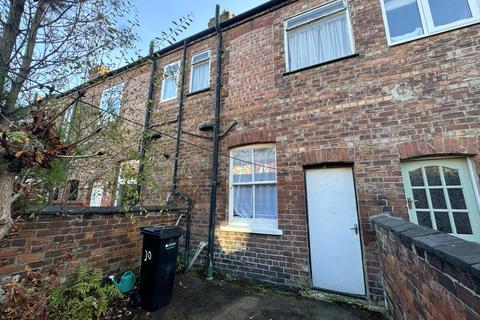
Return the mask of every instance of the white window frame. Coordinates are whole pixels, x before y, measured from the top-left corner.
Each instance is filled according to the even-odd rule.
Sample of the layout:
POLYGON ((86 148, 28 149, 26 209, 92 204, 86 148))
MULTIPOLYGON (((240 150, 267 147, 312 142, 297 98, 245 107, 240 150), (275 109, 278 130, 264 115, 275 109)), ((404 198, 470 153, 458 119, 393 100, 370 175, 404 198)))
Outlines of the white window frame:
POLYGON ((64 123, 69 126, 70 126, 73 120, 74 110, 75 109, 74 105, 72 105, 65 111, 64 118, 64 123))
POLYGON ((106 94, 107 96, 107 93, 111 92, 120 87, 121 87, 121 90, 119 96, 119 100, 120 104, 118 108, 117 116, 120 115, 120 110, 121 112, 123 94, 125 86, 124 83, 120 83, 116 85, 115 85, 104 90, 102 92, 100 103, 100 109, 103 110, 102 114, 102 118, 105 119, 109 121, 113 121, 115 120, 115 116, 105 111, 112 111, 108 109, 109 106, 106 107, 108 108, 104 108, 104 99, 107 99, 106 94))
POLYGON ((472 25, 480 22, 480 0, 468 0, 472 14, 472 18, 448 24, 443 26, 435 27, 428 0, 416 0, 422 25, 424 34, 416 36, 396 42, 392 42, 391 39, 387 16, 384 0, 379 0, 381 6, 384 25, 387 38, 387 42, 389 46, 393 46, 408 42, 409 42, 424 38, 441 33, 457 29, 466 26, 472 25))
POLYGON ((210 86, 211 74, 210 76, 211 70, 211 50, 209 49, 198 53, 194 54, 191 59, 191 68, 190 77, 189 92, 192 93, 198 92, 209 88, 210 86), (199 64, 203 64, 208 59, 208 83, 206 87, 193 91, 192 89, 193 81, 193 77, 194 67, 199 64), (194 58, 202 54, 206 53, 207 51, 208 55, 208 58, 200 61, 198 61, 194 63, 194 58))
POLYGON ((178 87, 176 84, 176 92, 174 96, 169 98, 165 98, 164 95, 164 89, 165 81, 174 77, 178 78, 177 79, 177 84, 180 72, 180 60, 177 61, 173 62, 164 66, 162 75, 163 75, 161 91, 161 95, 160 102, 164 102, 171 101, 177 99, 178 95, 178 87), (165 76, 165 70, 169 67, 175 65, 179 66, 178 67, 177 72, 175 76, 169 75, 171 76, 165 76))
POLYGON ((320 23, 324 20, 335 16, 339 16, 345 13, 347 20, 348 30, 350 34, 350 40, 352 51, 352 55, 355 54, 356 50, 353 31, 352 22, 351 24, 349 5, 347 0, 334 0, 313 8, 289 18, 284 21, 284 38, 285 58, 286 72, 292 72, 312 67, 312 66, 325 64, 346 57, 351 56, 349 55, 322 62, 309 66, 293 70, 290 69, 289 59, 288 42, 288 32, 293 30, 297 30, 313 24, 320 23), (299 17, 306 15, 314 11, 333 4, 335 3, 344 3, 345 8, 332 12, 328 14, 311 19, 291 28, 287 27, 288 22, 299 17))
POLYGON ((67 140, 69 137, 72 126, 75 108, 75 105, 72 105, 65 111, 63 123, 64 133, 64 138, 62 139, 67 140))
POLYGON ((100 202, 100 206, 102 205, 103 197, 105 193, 105 186, 103 182, 98 180, 92 183, 92 186, 90 194, 89 202, 89 206, 92 207, 93 201, 94 200, 93 196, 95 195, 94 191, 97 189, 100 189, 101 191, 100 196, 99 194, 100 202))
POLYGON ((114 205, 116 206, 119 205, 120 199, 120 186, 128 184, 137 184, 138 186, 138 178, 131 178, 127 180, 129 181, 124 181, 123 174, 124 166, 129 164, 133 164, 136 168, 137 172, 138 172, 140 164, 140 160, 134 159, 135 160, 130 160, 122 161, 120 164, 119 172, 118 173, 117 184, 116 188, 114 205))
MULTIPOLYGON (((278 168, 275 172, 275 181, 250 182, 244 183, 233 183, 233 174, 232 170, 233 166, 234 158, 232 154, 237 151, 248 149, 250 150, 268 148, 273 148, 275 152, 275 168, 277 168, 276 144, 255 144, 231 149, 230 152, 229 177, 229 187, 228 224, 226 225, 220 226, 220 230, 225 231, 253 233, 273 235, 281 235, 284 233, 278 227, 278 202, 277 205, 277 219, 271 219, 243 218, 234 217, 233 211, 234 195, 233 189, 235 185, 255 185, 268 184, 270 185, 275 184, 277 187, 277 203, 278 201, 278 168)), ((255 199, 253 199, 253 208, 255 208, 255 199)))

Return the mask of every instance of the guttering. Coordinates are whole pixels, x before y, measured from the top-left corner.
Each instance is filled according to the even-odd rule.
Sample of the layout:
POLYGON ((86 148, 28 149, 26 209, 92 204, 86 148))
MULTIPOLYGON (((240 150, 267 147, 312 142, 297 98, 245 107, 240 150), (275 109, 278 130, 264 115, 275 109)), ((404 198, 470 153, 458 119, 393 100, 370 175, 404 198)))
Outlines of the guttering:
MULTIPOLYGON (((249 10, 230 19, 220 23, 222 30, 226 30, 255 18, 259 15, 262 15, 275 10, 298 0, 271 0, 267 2, 249 10)), ((72 93, 83 87, 92 85, 105 79, 146 63, 151 57, 144 57, 120 68, 111 71, 100 77, 90 80, 85 83, 71 89, 56 97, 59 98, 72 93)), ((216 30, 215 27, 211 27, 186 38, 185 41, 191 43, 201 39, 215 34, 216 30)), ((154 53, 156 58, 157 58, 182 47, 183 41, 179 41, 154 53)))
POLYGON ((216 213, 216 208, 217 188, 218 180, 217 176, 218 170, 219 146, 220 132, 219 134, 221 103, 221 75, 223 43, 220 19, 220 7, 217 3, 216 7, 215 26, 217 34, 216 45, 216 77, 215 100, 215 120, 213 140, 212 168, 211 175, 211 183, 209 219, 208 245, 207 268, 207 273, 206 278, 209 280, 213 279, 213 265, 215 246, 215 235, 216 213))

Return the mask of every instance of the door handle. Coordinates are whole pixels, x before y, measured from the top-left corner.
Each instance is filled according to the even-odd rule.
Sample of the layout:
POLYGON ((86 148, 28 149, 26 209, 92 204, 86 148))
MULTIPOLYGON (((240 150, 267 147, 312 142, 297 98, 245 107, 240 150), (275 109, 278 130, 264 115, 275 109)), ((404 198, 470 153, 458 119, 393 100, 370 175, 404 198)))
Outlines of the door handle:
POLYGON ((417 203, 418 201, 419 200, 415 200, 411 198, 407 198, 407 205, 408 209, 413 209, 413 205, 417 203))
POLYGON ((350 230, 354 230, 355 234, 358 235, 358 230, 359 232, 358 226, 359 225, 355 224, 350 228, 350 230))

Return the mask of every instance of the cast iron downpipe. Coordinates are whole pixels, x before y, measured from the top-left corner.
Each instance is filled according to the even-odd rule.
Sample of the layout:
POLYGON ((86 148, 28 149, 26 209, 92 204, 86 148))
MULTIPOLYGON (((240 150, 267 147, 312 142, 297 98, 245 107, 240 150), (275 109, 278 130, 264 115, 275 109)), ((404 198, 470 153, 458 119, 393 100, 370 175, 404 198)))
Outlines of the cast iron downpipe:
POLYGON ((187 41, 184 41, 183 46, 183 52, 181 66, 181 72, 180 91, 179 104, 177 118, 176 143, 175 156, 173 169, 172 186, 173 190, 176 191, 178 186, 177 184, 178 174, 178 164, 180 147, 182 128, 182 121, 184 102, 185 78, 186 63, 187 45, 187 41))
POLYGON ((172 191, 177 197, 181 198, 185 200, 187 204, 186 221, 185 241, 184 248, 184 267, 183 271, 186 272, 189 264, 190 240, 191 227, 193 202, 192 198, 188 195, 177 190, 172 191))
POLYGON ((144 161, 147 145, 150 141, 149 137, 150 133, 149 131, 150 127, 150 122, 155 86, 155 77, 157 70, 157 60, 154 51, 154 45, 153 40, 150 44, 150 48, 149 52, 151 61, 152 61, 151 72, 149 82, 149 87, 147 97, 147 102, 144 121, 144 127, 140 143, 139 150, 140 161, 138 174, 140 182, 138 185, 138 194, 140 194, 142 182, 143 182, 144 168, 144 161))
POLYGON ((172 192, 180 198, 184 199, 187 203, 186 226, 184 256, 184 270, 185 272, 189 263, 190 239, 190 231, 192 216, 193 201, 190 196, 178 190, 178 167, 182 128, 182 122, 184 102, 184 96, 186 76, 186 66, 187 44, 186 39, 183 43, 183 52, 181 66, 181 72, 180 91, 179 104, 177 118, 176 143, 174 164, 172 178, 172 192))
POLYGON ((220 102, 221 94, 221 73, 222 41, 222 36, 220 26, 220 5, 216 5, 215 23, 216 35, 217 33, 216 42, 216 77, 215 100, 215 120, 213 140, 213 155, 212 160, 211 183, 209 222, 208 247, 207 266, 207 279, 213 279, 213 265, 215 245, 215 235, 216 213, 217 181, 219 150, 219 132, 220 122, 221 100, 220 102))
MULTIPOLYGON (((184 264, 188 265, 190 245, 191 213, 193 205, 192 199, 187 195, 177 190, 177 173, 181 127, 181 122, 183 110, 183 100, 184 94, 185 74, 186 48, 187 42, 184 40, 184 47, 182 63, 182 75, 179 105, 179 114, 176 120, 170 123, 177 122, 177 135, 175 161, 174 165, 172 189, 174 194, 180 198, 184 199, 187 203, 186 222, 185 247, 184 252, 184 264)), ((152 40, 150 44, 149 56, 152 62, 151 72, 147 97, 147 103, 144 122, 144 128, 139 148, 140 163, 139 168, 139 175, 140 181, 143 181, 144 169, 144 160, 147 148, 150 141, 150 121, 155 89, 155 78, 157 70, 157 56, 154 51, 154 44, 152 40)), ((140 195, 141 182, 139 183, 138 191, 140 195)))

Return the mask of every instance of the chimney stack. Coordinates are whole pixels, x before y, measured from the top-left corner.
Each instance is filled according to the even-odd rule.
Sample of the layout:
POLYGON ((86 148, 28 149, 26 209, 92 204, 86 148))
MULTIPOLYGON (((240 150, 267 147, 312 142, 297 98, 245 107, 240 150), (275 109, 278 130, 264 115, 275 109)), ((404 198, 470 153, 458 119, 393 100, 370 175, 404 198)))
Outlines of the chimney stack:
MULTIPOLYGON (((232 18, 235 17, 235 14, 227 10, 225 10, 221 13, 220 18, 220 22, 223 22, 232 18)), ((215 26, 215 17, 214 17, 209 20, 208 27, 210 28, 215 26)))
POLYGON ((98 65, 94 66, 88 70, 88 76, 89 80, 91 80, 100 76, 102 76, 109 72, 109 68, 107 66, 103 65, 98 65))

